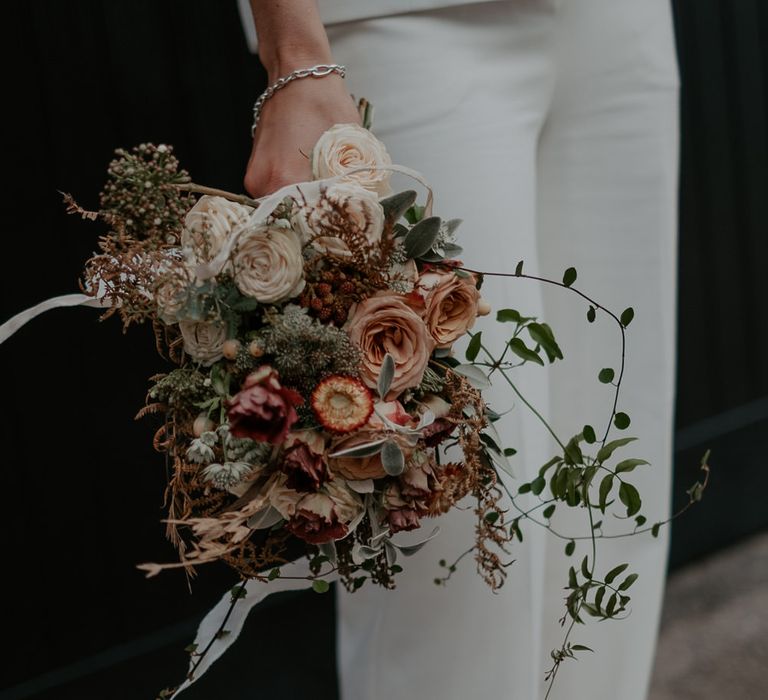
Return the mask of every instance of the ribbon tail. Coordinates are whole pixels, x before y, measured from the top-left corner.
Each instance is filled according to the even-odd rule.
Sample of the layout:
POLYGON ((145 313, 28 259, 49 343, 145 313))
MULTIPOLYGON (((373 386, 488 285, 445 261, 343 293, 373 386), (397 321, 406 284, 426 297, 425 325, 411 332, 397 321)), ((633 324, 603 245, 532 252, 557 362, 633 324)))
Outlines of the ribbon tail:
POLYGON ((82 294, 69 294, 50 298, 15 315, 0 326, 0 345, 4 342, 28 322, 46 311, 57 308, 80 306, 84 306, 100 308, 108 307, 109 303, 93 296, 82 294))
MULTIPOLYGON (((281 568, 281 576, 271 581, 250 580, 246 583, 245 590, 246 595, 232 606, 232 598, 230 590, 221 599, 207 614, 200 623, 195 640, 196 649, 200 652, 208 648, 201 661, 196 654, 191 655, 189 676, 175 691, 170 700, 172 700, 198 680, 227 650, 237 639, 252 608, 274 593, 291 590, 299 590, 310 587, 312 582, 305 577, 313 576, 309 569, 309 560, 303 559, 291 563, 281 568), (226 634, 218 635, 223 624, 226 634)), ((329 582, 337 578, 336 572, 324 578, 329 582)))

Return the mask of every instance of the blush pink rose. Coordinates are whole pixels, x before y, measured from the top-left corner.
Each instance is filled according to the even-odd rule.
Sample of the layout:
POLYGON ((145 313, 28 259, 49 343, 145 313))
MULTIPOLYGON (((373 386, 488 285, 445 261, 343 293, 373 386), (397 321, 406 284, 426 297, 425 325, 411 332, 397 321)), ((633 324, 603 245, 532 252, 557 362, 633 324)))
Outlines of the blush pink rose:
POLYGON ((424 320, 438 348, 447 348, 473 326, 478 315, 478 307, 480 300, 480 294, 473 276, 461 277, 453 272, 427 272, 420 277, 417 289, 425 301, 424 320))
POLYGON ((391 292, 381 292, 357 304, 346 328, 352 342, 359 346, 362 352, 361 378, 366 385, 375 389, 385 355, 391 353, 395 364, 394 377, 385 400, 395 398, 407 388, 419 385, 431 354, 435 346, 435 342, 421 317, 406 302, 402 296, 391 292))
POLYGON ((235 437, 246 438, 273 444, 281 444, 285 439, 290 429, 298 419, 295 407, 303 403, 303 399, 298 392, 284 387, 280 384, 278 374, 272 367, 265 365, 256 370, 247 377, 241 391, 232 398, 228 408, 228 416, 231 434, 235 437))

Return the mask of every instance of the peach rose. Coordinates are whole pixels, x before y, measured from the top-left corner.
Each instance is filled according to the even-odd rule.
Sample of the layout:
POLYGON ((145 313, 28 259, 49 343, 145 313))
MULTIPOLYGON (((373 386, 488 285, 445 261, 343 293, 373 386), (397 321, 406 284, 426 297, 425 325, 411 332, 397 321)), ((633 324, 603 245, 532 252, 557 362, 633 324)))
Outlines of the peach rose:
POLYGON ((360 347, 362 354, 361 378, 366 385, 375 389, 385 355, 389 353, 393 357, 395 365, 394 376, 386 399, 396 398, 405 388, 419 386, 435 343, 421 317, 407 304, 401 295, 384 291, 357 304, 346 328, 352 342, 360 347))
MULTIPOLYGON (((383 165, 391 165, 391 159, 383 143, 367 129, 355 123, 341 123, 333 126, 321 135, 313 149, 311 157, 312 174, 316 180, 343 174, 352 169, 368 165, 378 166, 383 165)), ((342 182, 354 182, 380 196, 388 196, 392 192, 390 184, 391 170, 371 170, 354 173, 343 179, 342 182)))
POLYGON ((424 320, 438 348, 447 348, 473 326, 478 315, 478 307, 480 296, 474 277, 460 277, 452 272, 443 273, 429 272, 420 277, 417 288, 425 303, 424 320))

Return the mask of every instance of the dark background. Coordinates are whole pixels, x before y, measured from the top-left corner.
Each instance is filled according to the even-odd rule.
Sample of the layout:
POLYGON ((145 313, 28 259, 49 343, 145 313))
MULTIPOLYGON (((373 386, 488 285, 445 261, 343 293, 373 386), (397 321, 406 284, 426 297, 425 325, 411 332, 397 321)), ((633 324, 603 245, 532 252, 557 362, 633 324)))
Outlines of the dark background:
MULTIPOLYGON (((176 554, 164 540, 161 518, 165 470, 162 458, 151 450, 152 420, 131 421, 144 400, 148 376, 163 369, 146 327, 133 328, 126 339, 116 318, 100 324, 93 309, 58 310, 27 326, 1 348, 3 391, 2 451, 5 493, 4 532, 7 544, 2 581, 6 647, 0 700, 70 698, 151 699, 162 687, 180 682, 187 664, 183 648, 192 638, 199 617, 236 578, 228 569, 212 565, 201 569, 190 596, 183 574, 171 571, 147 582, 133 566, 141 561, 170 561, 176 554)), ((52 295, 75 292, 78 273, 94 249, 99 227, 65 215, 58 190, 73 193, 84 207, 94 207, 113 148, 146 141, 172 143, 181 161, 197 181, 239 192, 249 149, 252 100, 266 87, 263 69, 246 48, 234 0, 79 0, 67 3, 44 1, 19 5, 5 23, 5 191, 1 320, 52 295)), ((678 397, 675 502, 683 503, 704 449, 712 448, 713 480, 705 501, 672 528, 671 568, 733 543, 768 525, 768 352, 768 4, 763 0, 677 0, 674 4, 682 84, 678 397)), ((250 687, 270 698, 334 697, 333 595, 282 594, 249 618, 244 640, 185 697, 245 697, 235 688, 250 687), (277 674, 277 649, 293 648, 300 665, 277 674)))

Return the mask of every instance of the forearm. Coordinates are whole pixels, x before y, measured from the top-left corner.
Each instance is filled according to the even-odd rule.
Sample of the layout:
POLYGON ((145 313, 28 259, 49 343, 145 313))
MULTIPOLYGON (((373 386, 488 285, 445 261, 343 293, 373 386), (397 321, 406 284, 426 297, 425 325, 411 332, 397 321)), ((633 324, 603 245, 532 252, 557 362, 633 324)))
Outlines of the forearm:
POLYGON ((295 69, 315 64, 332 62, 332 57, 327 36, 319 15, 316 0, 251 0, 251 7, 259 43, 259 58, 268 71, 270 82, 295 69))

